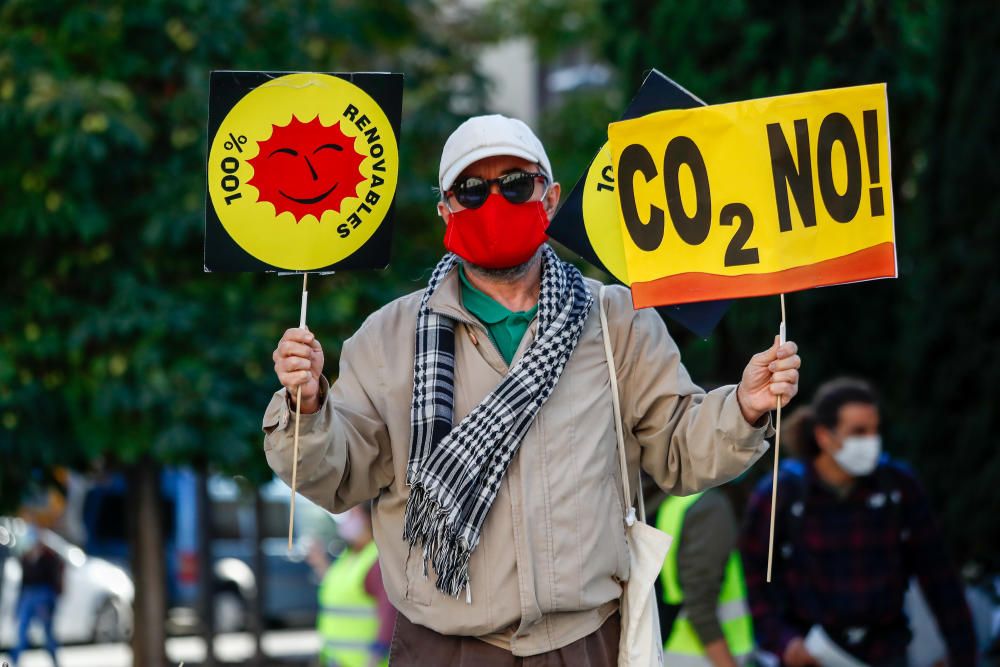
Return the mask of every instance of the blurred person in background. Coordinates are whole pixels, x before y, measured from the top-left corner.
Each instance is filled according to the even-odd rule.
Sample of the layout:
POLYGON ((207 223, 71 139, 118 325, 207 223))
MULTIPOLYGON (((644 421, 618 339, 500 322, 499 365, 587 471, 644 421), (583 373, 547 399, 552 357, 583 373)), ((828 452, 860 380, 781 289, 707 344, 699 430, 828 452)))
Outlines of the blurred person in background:
POLYGON ((664 663, 676 667, 733 667, 746 664, 754 648, 752 624, 746 598, 746 588, 741 559, 737 549, 739 534, 738 520, 729 497, 723 489, 718 488, 687 496, 667 496, 657 514, 656 527, 674 537, 659 580, 661 633, 664 639, 664 663))
POLYGON ((317 582, 321 582, 327 571, 331 563, 331 556, 327 546, 327 542, 322 538, 314 535, 309 542, 309 546, 306 555, 306 561, 312 569, 315 575, 317 582))
POLYGON ((21 654, 29 645, 29 630, 33 619, 42 625, 45 637, 45 646, 55 667, 59 665, 56 654, 57 646, 53 631, 53 619, 55 608, 63 587, 63 565, 61 559, 39 539, 37 526, 30 525, 24 536, 24 550, 20 558, 22 573, 21 588, 17 604, 17 615, 18 630, 17 643, 11 654, 15 667, 21 654))
MULTIPOLYGON (((389 601, 383 585, 377 550, 372 533, 370 503, 365 503, 347 510, 338 523, 340 536, 347 545, 323 574, 319 590, 319 609, 316 628, 321 642, 320 667, 373 667, 386 664, 396 618, 396 610, 389 601)), ((326 559, 310 554, 310 562, 314 568, 323 564, 326 559)))
POLYGON ((761 482, 751 499, 741 545, 757 643, 792 667, 821 664, 833 654, 873 667, 905 667, 910 632, 903 602, 911 577, 917 578, 946 640, 949 667, 964 667, 976 664, 976 643, 963 591, 925 493, 911 470, 882 453, 879 408, 875 391, 864 381, 839 377, 820 386, 811 404, 796 411, 786 422, 787 440, 802 459, 783 464, 778 485, 772 584, 766 583, 771 493, 771 477, 761 482))

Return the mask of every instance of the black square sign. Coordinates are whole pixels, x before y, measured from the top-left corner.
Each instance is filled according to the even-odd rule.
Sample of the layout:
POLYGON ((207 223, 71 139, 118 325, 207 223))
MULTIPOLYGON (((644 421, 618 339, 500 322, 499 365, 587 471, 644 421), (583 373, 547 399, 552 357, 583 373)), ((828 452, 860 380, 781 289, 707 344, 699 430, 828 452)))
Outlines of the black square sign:
POLYGON ((209 111, 205 248, 204 265, 205 271, 232 271, 329 272, 334 270, 383 268, 389 264, 392 230, 392 214, 399 173, 399 135, 404 75, 385 73, 311 73, 216 71, 211 76, 209 111))

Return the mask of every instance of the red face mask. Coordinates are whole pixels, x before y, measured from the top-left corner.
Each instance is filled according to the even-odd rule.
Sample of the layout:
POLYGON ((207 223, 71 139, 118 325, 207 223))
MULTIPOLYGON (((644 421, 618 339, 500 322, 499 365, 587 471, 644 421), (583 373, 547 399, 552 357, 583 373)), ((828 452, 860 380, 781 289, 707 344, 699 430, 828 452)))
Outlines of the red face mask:
POLYGON ((546 233, 549 221, 541 201, 513 204, 498 194, 490 194, 485 203, 477 209, 466 209, 450 214, 444 238, 445 248, 472 264, 486 268, 495 269, 515 267, 528 261, 539 247, 548 237, 546 233))

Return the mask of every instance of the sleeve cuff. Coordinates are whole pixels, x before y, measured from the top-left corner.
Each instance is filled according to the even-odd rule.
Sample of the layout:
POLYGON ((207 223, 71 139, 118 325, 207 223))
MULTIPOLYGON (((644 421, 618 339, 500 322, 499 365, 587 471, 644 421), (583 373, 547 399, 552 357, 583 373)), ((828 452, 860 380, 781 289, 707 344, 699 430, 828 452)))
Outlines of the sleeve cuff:
MULTIPOLYGON (((261 429, 267 434, 285 430, 292 421, 294 412, 290 395, 286 389, 282 388, 274 393, 265 411, 261 429)), ((320 376, 319 408, 315 413, 307 414, 300 414, 301 426, 305 427, 317 419, 324 411, 329 391, 329 383, 325 376, 320 376)))
POLYGON ((737 385, 729 385, 715 390, 727 392, 723 407, 723 414, 729 417, 724 421, 731 426, 725 435, 740 449, 753 449, 763 454, 771 445, 764 439, 773 437, 775 433, 772 423, 770 413, 765 414, 756 424, 750 425, 744 416, 737 398, 737 385))
POLYGON ((725 635, 717 620, 696 624, 692 619, 692 625, 698 638, 704 646, 719 639, 724 639, 725 635))

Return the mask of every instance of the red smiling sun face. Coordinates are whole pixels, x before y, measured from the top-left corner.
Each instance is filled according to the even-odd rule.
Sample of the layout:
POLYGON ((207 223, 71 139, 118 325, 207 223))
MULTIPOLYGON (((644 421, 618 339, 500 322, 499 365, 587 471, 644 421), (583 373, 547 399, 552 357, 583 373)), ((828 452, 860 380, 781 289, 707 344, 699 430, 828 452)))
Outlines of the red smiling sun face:
POLYGON ((275 206, 275 216, 291 211, 297 223, 310 214, 320 221, 323 213, 329 210, 339 213, 342 202, 346 197, 355 197, 357 186, 366 179, 360 172, 360 166, 365 157, 354 150, 354 138, 347 137, 341 130, 338 122, 329 127, 322 124, 318 116, 307 123, 302 123, 294 115, 287 126, 272 126, 271 138, 259 143, 259 154, 248 161, 254 171, 254 176, 247 182, 259 191, 258 201, 265 201, 275 206))

